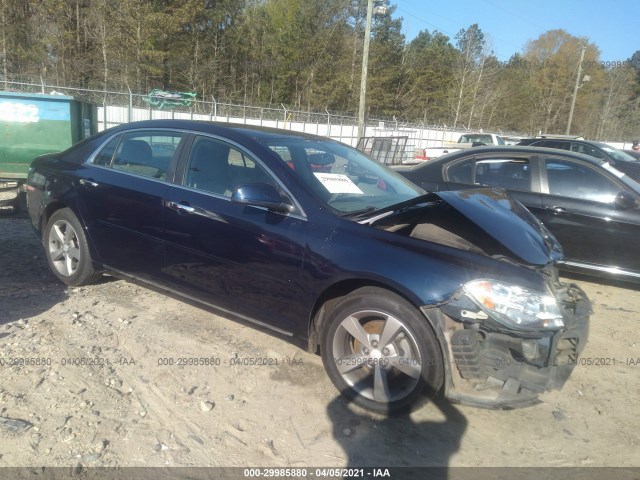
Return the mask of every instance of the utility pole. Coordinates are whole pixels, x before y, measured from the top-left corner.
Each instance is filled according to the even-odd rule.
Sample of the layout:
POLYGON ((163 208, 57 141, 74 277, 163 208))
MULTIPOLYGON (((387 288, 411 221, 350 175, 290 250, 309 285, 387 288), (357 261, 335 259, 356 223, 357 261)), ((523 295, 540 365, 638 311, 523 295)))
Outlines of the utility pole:
POLYGON ((373 9, 373 0, 368 0, 365 33, 363 51, 361 79, 360 94, 358 116, 358 139, 363 138, 365 131, 365 113, 366 93, 367 81, 368 63, 370 39, 371 28, 373 9))
POLYGON ((581 47, 581 52, 577 75, 572 98, 568 122, 565 134, 569 136, 571 127, 572 121, 578 90, 580 88, 580 84, 582 69, 582 65, 585 54, 586 48, 583 44, 581 47))

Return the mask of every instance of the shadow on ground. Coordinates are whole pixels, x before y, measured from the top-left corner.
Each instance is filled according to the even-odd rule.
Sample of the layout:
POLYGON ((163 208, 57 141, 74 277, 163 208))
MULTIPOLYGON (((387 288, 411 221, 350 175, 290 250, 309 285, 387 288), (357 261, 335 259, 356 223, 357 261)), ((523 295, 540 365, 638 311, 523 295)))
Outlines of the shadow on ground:
POLYGON ((409 414, 396 415, 377 420, 350 407, 348 401, 342 396, 338 397, 328 405, 327 412, 333 424, 333 436, 340 444, 348 458, 348 467, 379 467, 383 468, 398 467, 433 467, 426 470, 403 469, 402 478, 418 478, 438 480, 448 479, 448 469, 450 458, 458 450, 468 422, 462 413, 442 396, 438 396, 422 408, 433 409, 435 416, 443 415, 445 419, 415 423, 409 414))
POLYGON ((67 297, 66 288, 49 270, 43 247, 39 241, 26 215, 22 214, 14 214, 10 211, 0 211, 0 325, 34 316, 47 311, 54 305, 62 301, 67 297))

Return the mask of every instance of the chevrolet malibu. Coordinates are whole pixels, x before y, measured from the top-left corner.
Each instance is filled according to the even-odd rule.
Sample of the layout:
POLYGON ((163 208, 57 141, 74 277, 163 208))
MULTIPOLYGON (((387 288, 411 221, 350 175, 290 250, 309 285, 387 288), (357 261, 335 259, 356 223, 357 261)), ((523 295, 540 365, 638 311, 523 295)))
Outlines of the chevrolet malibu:
POLYGON ((104 272, 168 292, 285 338, 322 357, 328 375, 342 395, 366 408, 383 413, 407 409, 441 390, 452 401, 493 408, 509 408, 537 403, 539 394, 562 386, 575 366, 587 338, 590 303, 579 287, 559 282, 556 267, 563 253, 555 238, 524 207, 501 190, 489 189, 427 193, 353 148, 325 138, 287 131, 236 125, 188 121, 158 120, 122 125, 96 135, 61 153, 38 157, 31 166, 28 182, 28 211, 43 244, 51 270, 62 282, 74 286, 92 283, 104 272))

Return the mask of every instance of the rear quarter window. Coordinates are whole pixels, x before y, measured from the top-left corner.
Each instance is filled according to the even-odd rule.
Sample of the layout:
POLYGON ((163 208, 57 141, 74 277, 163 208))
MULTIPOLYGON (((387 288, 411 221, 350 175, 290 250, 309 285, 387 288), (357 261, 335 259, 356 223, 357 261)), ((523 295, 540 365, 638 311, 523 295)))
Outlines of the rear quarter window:
POLYGON ((454 183, 467 184, 474 184, 473 175, 473 168, 474 160, 466 160, 448 166, 445 170, 445 179, 450 182, 454 183))

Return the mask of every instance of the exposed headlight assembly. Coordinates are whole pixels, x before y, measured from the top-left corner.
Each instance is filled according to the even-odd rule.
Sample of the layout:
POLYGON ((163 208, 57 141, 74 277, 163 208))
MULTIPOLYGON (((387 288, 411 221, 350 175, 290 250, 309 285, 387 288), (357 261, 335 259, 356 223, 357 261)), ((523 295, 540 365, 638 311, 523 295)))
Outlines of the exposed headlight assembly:
POLYGON ((564 325, 559 307, 555 299, 550 293, 546 294, 515 285, 487 279, 480 279, 469 282, 464 285, 464 291, 479 307, 498 322, 510 328, 522 330, 532 330, 541 329, 556 330, 562 328, 564 325))

